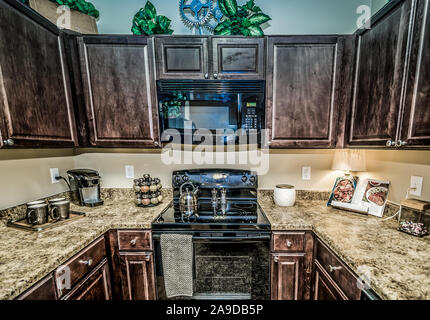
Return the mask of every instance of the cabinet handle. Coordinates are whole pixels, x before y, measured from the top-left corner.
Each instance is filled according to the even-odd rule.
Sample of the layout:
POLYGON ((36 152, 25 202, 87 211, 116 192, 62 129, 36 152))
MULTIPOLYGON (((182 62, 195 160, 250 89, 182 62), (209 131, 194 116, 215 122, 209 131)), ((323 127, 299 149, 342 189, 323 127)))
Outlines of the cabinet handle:
POLYGON ((398 140, 396 143, 396 147, 401 147, 407 145, 407 142, 406 141, 398 140))
POLYGON ((205 79, 209 79, 209 74, 205 74, 204 77, 205 79))
POLYGON ((213 74, 214 79, 218 79, 218 74, 216 73, 213 74))
POLYGON ((135 247, 137 243, 138 238, 137 237, 135 238, 130 241, 130 245, 133 247, 135 247))
POLYGON ((392 147, 396 145, 396 143, 394 141, 390 140, 389 139, 386 143, 387 148, 388 147, 392 147))
POLYGON ((159 144, 156 140, 154 143, 155 148, 156 147, 160 146, 159 145, 159 144))
POLYGON ((279 257, 277 256, 274 257, 274 262, 277 263, 279 262, 279 257))
POLYGON ((288 248, 291 248, 292 246, 292 242, 288 240, 287 240, 286 244, 288 248))
POLYGON ((81 264, 84 264, 90 266, 92 265, 93 261, 92 259, 87 259, 89 260, 79 260, 80 265, 81 264))
POLYGON ((151 257, 150 255, 146 255, 145 257, 145 261, 150 261, 151 257))
POLYGON ((14 140, 12 139, 7 139, 3 141, 3 144, 6 146, 13 146, 14 144, 14 140))
POLYGON ((329 271, 332 272, 339 270, 343 269, 342 268, 341 266, 336 267, 329 265, 329 271))

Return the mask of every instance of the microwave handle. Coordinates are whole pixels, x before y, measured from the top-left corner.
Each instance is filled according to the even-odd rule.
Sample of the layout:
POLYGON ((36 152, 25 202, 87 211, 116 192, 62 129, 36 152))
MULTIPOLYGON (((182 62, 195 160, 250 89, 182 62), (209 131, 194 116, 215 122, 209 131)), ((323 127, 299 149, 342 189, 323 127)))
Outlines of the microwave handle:
POLYGON ((238 116, 237 114, 238 124, 238 129, 242 129, 242 124, 243 126, 242 119, 242 109, 243 107, 242 102, 243 98, 243 94, 239 93, 238 96, 238 103, 237 108, 238 116))

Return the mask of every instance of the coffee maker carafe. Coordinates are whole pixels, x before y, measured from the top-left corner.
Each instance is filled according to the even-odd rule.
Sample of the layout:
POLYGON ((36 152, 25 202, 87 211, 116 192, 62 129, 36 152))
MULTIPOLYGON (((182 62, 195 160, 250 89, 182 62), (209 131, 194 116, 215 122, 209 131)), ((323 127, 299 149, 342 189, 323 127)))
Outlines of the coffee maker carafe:
POLYGON ((94 170, 86 169, 76 169, 67 171, 68 176, 70 184, 70 188, 72 192, 72 201, 81 206, 93 207, 102 205, 104 202, 100 196, 100 182, 101 178, 98 172, 94 170))

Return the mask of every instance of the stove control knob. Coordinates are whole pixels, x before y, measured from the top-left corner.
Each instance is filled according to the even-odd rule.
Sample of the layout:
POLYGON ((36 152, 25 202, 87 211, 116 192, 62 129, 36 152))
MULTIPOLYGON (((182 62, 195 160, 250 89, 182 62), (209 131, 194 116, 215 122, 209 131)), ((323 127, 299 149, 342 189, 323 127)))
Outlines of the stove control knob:
POLYGON ((189 177, 185 175, 182 177, 182 181, 185 182, 187 182, 189 179, 189 177))
POLYGON ((181 176, 180 175, 176 175, 174 178, 174 180, 176 184, 180 184, 181 182, 181 176))
POLYGON ((246 175, 244 175, 241 180, 242 180, 243 183, 246 183, 248 179, 246 175))
POLYGON ((254 183, 256 181, 256 177, 255 176, 251 176, 249 180, 250 180, 251 183, 254 183))

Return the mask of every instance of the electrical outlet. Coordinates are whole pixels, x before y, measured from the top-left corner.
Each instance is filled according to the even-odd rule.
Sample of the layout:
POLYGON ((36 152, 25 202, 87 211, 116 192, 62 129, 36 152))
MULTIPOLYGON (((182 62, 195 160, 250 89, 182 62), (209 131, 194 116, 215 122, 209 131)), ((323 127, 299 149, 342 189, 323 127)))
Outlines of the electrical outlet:
POLYGON ((302 180, 311 180, 311 167, 302 167, 302 180))
POLYGON ((60 176, 59 173, 59 169, 57 168, 50 168, 50 172, 51 180, 52 184, 59 183, 59 182, 60 181, 55 178, 60 176))
POLYGON ((134 166, 130 165, 126 165, 125 168, 125 175, 127 179, 134 179, 134 166))
POLYGON ((410 188, 409 194, 415 196, 420 197, 422 194, 423 181, 423 177, 413 176, 411 176, 411 179, 410 188))

